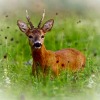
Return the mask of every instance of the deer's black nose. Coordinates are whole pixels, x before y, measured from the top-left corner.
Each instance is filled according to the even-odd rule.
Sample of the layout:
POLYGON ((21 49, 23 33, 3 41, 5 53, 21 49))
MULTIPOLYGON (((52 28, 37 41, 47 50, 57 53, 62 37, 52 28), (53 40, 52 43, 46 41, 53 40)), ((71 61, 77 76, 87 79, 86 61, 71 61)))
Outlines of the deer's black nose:
POLYGON ((41 43, 39 42, 35 42, 34 45, 34 47, 39 48, 37 47, 41 47, 41 43))

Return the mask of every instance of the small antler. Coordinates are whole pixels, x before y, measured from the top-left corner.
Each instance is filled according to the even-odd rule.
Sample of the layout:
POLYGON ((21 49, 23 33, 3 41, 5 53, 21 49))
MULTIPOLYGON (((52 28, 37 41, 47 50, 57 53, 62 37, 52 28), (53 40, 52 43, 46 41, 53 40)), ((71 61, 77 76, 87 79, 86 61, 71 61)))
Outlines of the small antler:
POLYGON ((30 18, 28 14, 28 11, 26 9, 26 18, 32 30, 33 28, 34 30, 34 27, 31 21, 30 22, 30 18))
POLYGON ((38 28, 42 27, 41 26, 41 24, 45 16, 45 8, 44 11, 42 15, 42 17, 38 25, 38 28))

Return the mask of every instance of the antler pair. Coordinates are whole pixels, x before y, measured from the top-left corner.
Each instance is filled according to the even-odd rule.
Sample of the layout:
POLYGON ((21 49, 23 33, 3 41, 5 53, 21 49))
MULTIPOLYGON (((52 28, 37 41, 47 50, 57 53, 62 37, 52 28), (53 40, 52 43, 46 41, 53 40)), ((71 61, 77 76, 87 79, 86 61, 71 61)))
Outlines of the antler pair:
MULTIPOLYGON (((26 18, 32 30, 33 28, 34 30, 34 27, 31 21, 30 22, 30 18, 28 14, 28 11, 26 9, 26 18)), ((38 28, 42 27, 41 26, 41 24, 45 16, 45 8, 43 13, 42 16, 42 17, 38 25, 38 28)))

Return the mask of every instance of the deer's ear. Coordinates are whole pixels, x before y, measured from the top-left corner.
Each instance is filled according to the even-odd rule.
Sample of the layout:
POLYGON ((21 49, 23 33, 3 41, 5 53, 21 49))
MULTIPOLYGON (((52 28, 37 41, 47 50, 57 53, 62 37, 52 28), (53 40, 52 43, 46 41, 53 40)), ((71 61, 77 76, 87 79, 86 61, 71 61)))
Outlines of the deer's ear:
POLYGON ((19 28, 22 32, 27 33, 29 29, 29 28, 26 23, 23 22, 19 20, 18 19, 17 24, 19 28))
POLYGON ((51 19, 47 21, 47 23, 46 21, 42 27, 42 29, 45 33, 51 30, 53 26, 54 22, 54 21, 55 20, 51 19))

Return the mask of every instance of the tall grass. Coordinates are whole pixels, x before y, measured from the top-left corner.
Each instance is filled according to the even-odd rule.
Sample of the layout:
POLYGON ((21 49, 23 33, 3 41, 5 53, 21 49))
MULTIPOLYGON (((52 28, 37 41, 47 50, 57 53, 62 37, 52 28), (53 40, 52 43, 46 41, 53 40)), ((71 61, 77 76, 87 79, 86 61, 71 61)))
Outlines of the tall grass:
MULTIPOLYGON (((99 22, 100 20, 94 19, 85 18, 78 16, 74 15, 76 16, 72 16, 62 19, 64 18, 59 18, 55 17, 55 23, 53 28, 52 31, 46 34, 45 43, 46 48, 53 51, 65 48, 74 48, 79 50, 83 52, 85 55, 87 59, 86 65, 83 71, 81 71, 77 73, 73 73, 68 71, 62 72, 60 76, 56 78, 52 79, 49 75, 45 78, 41 77, 41 76, 38 78, 34 78, 31 74, 31 66, 32 60, 31 53, 27 38, 24 33, 20 32, 20 31, 17 26, 16 23, 17 18, 3 17, 0 24, 0 91, 1 97, 6 99, 10 96, 12 96, 8 99, 11 100, 11 98, 15 100, 31 100, 35 99, 36 100, 41 99, 46 100, 53 99, 62 100, 60 99, 67 100, 71 99, 74 100, 80 100, 80 98, 84 100, 88 100, 90 99, 94 100, 98 99, 94 97, 94 94, 98 95, 100 87, 99 83, 100 81, 100 65, 99 61, 100 55, 99 57, 100 51, 100 41, 99 37, 100 35, 99 22), (2 96, 7 95, 4 97, 2 96), (89 94, 91 93, 92 95, 89 94)), ((37 18, 35 22, 35 23, 38 22, 37 18)))

